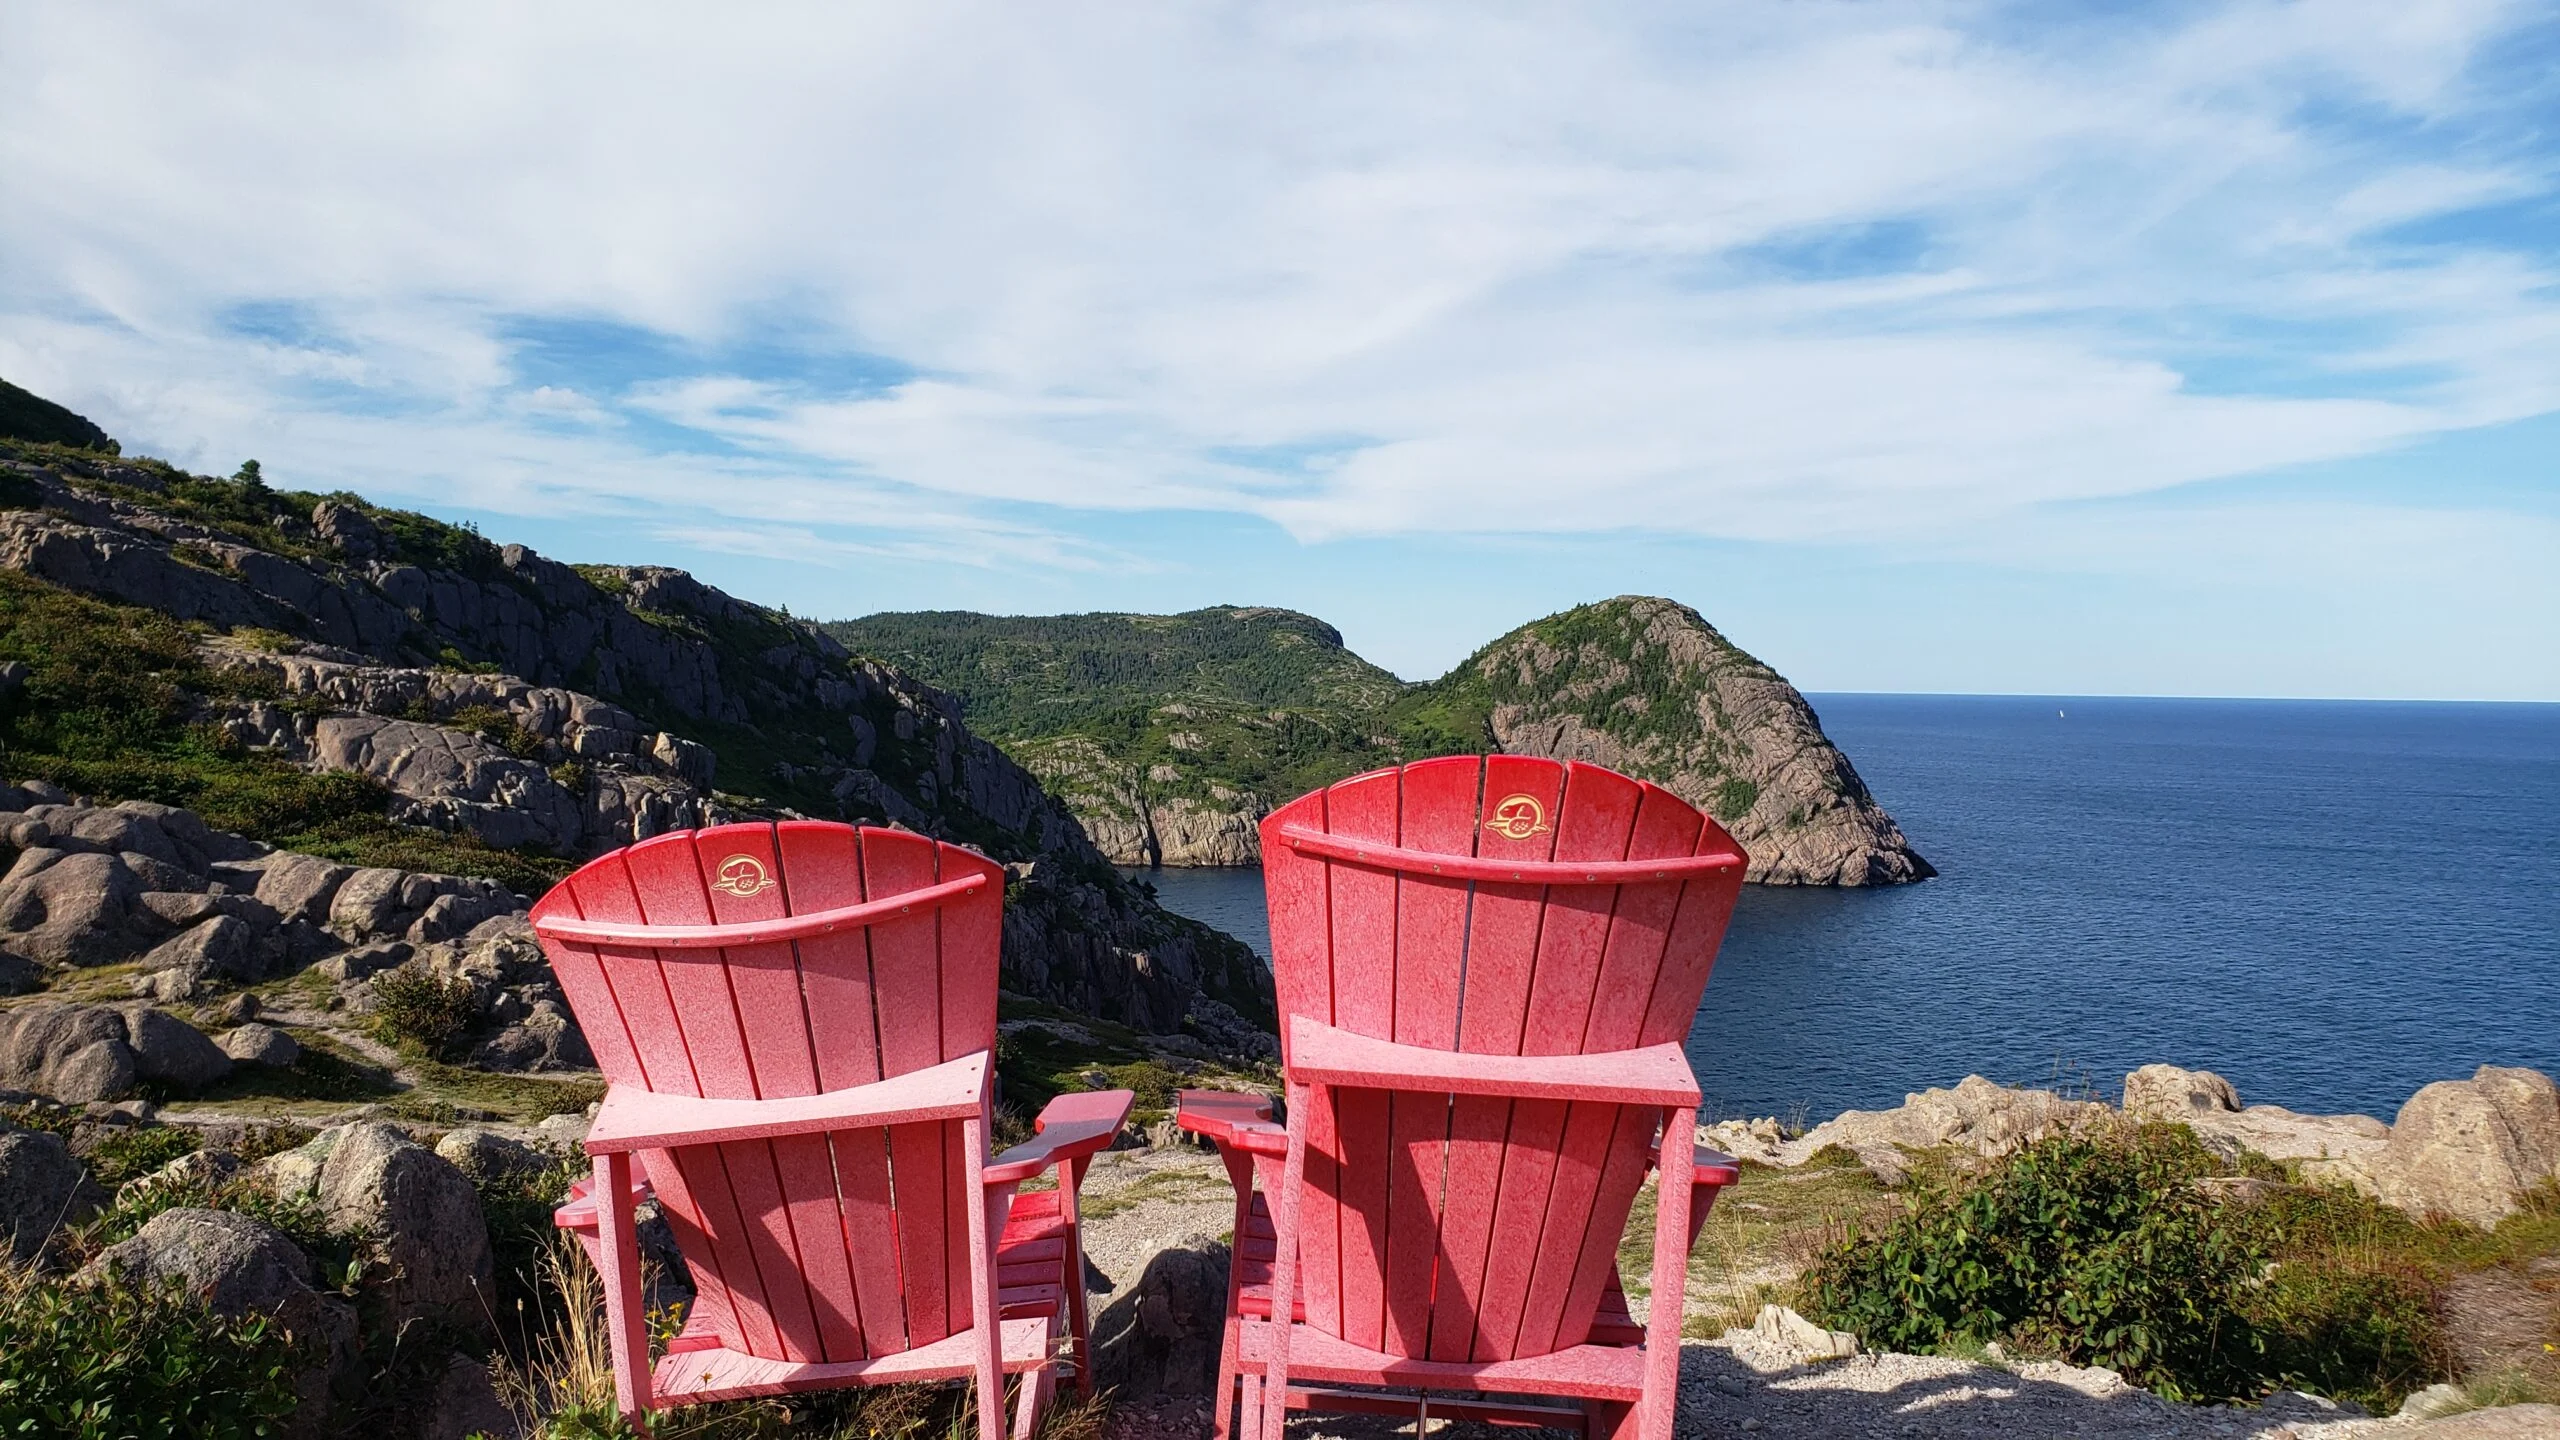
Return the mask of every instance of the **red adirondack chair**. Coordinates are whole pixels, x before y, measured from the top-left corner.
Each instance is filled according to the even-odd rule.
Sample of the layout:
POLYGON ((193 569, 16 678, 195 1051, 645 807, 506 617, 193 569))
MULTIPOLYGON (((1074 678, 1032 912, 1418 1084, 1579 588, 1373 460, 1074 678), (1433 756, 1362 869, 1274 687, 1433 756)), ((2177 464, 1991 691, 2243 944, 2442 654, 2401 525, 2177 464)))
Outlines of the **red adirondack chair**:
POLYGON ((1699 1091, 1682 1049, 1747 863, 1722 827, 1669 792, 1590 765, 1495 755, 1424 761, 1347 780, 1274 811, 1261 828, 1288 1102, 1285 1127, 1259 1097, 1185 1091, 1178 1122, 1217 1143, 1236 1188, 1235 1247, 1214 1429, 1225 1440, 1234 1406, 1246 1437, 1275 1440, 1290 1407, 1469 1418, 1665 1440, 1672 1434, 1687 1251, 1734 1162, 1691 1145, 1699 1091), (1649 1166, 1661 1169, 1649 1324, 1633 1322, 1616 1272, 1620 1237, 1649 1166))
POLYGON ((1087 1163, 1117 1133, 1132 1099, 1126 1090, 1062 1096, 1041 1114, 1037 1139, 990 1158, 988 1125, 1004 871, 975 852, 905 832, 794 820, 664 834, 582 866, 534 906, 533 926, 610 1084, 585 1146, 595 1167, 555 1218, 583 1242, 602 1277, 619 1409, 637 1423, 653 1407, 848 1386, 931 1380, 974 1380, 982 1437, 1001 1435, 1005 1373, 1022 1375, 1014 1432, 1026 1437, 1055 1383, 1062 1321, 1080 1385, 1090 1390, 1077 1190, 1087 1163), (698 1289, 685 1327, 650 1368, 633 1207, 654 1193, 698 1289), (1018 1184, 1056 1166, 1055 1191, 1017 1194, 1018 1184))

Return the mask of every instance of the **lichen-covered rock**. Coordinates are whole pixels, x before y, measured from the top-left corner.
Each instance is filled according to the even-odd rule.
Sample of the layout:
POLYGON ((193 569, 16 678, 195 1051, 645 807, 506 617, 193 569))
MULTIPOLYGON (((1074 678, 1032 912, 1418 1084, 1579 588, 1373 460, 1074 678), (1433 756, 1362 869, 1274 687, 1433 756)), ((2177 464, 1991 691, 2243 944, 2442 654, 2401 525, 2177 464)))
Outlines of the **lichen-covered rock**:
POLYGON ((2488 1227, 2516 1210, 2518 1194, 2545 1179, 2560 1176, 2560 1090, 2548 1076, 2528 1069, 2483 1066, 2470 1081, 2441 1081, 2423 1087, 2399 1110, 2386 1147, 2373 1165, 2373 1188, 2386 1201, 2418 1214, 2442 1214, 2488 1227))
POLYGON ((539 1173, 554 1167, 558 1160, 522 1143, 486 1129, 464 1128, 447 1132, 436 1141, 435 1152, 475 1182, 484 1185, 493 1181, 539 1173))
POLYGON ((302 1047, 292 1035, 275 1027, 254 1021, 234 1027, 221 1038, 221 1048, 233 1061, 278 1069, 289 1068, 299 1059, 302 1047))
POLYGON ((71 1103, 117 1099, 131 1092, 138 1078, 135 1053, 130 1045, 123 1016, 110 1008, 37 1002, 0 1014, 0 1087, 31 1091, 71 1103))
POLYGON ((36 1258, 60 1226, 84 1224, 108 1203, 108 1195, 91 1180, 86 1169, 58 1135, 0 1126, 0 1241, 11 1260, 22 1265, 36 1258))
POLYGON ((2346 1182, 2371 1191, 2371 1171, 2388 1141, 2391 1128, 2373 1117, 2357 1115, 2310 1115, 2271 1105, 2242 1106, 2236 1087, 2219 1075, 2156 1063, 2139 1068, 2125 1078, 2123 1109, 2133 1118, 2186 1124, 2210 1150, 2235 1161, 2244 1150, 2277 1160, 2297 1162, 2306 1177, 2346 1182))
POLYGON ((361 1380, 357 1319, 350 1306, 315 1289, 308 1259, 287 1237, 262 1221, 226 1211, 177 1207, 153 1217, 136 1235, 102 1252, 82 1273, 99 1282, 176 1281, 216 1313, 235 1317, 253 1314, 269 1315, 302 1342, 297 1353, 306 1361, 297 1375, 296 1434, 323 1435, 335 1398, 361 1380))
POLYGON ((388 1312, 397 1321, 424 1317, 475 1332, 486 1328, 494 1311, 493 1262, 484 1214, 472 1182, 442 1156, 410 1140, 397 1127, 381 1122, 363 1122, 342 1128, 320 1166, 316 1197, 332 1227, 366 1236, 393 1272, 383 1288, 388 1312))

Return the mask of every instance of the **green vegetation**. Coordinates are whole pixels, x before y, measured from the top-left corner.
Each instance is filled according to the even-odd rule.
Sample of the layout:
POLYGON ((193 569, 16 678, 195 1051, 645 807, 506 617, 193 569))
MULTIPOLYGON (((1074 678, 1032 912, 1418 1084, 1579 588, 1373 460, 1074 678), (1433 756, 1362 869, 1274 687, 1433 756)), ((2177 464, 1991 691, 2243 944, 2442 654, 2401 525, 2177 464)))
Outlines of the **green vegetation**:
POLYGON ((213 826, 350 863, 489 876, 521 892, 539 893, 568 869, 565 860, 493 849, 465 836, 392 823, 383 816, 389 794, 375 782, 351 773, 313 774, 246 750, 190 717, 196 697, 264 699, 250 678, 211 668, 197 655, 195 631, 159 612, 98 602, 12 571, 0 571, 0 659, 27 664, 30 673, 16 692, 0 700, 0 739, 11 778, 40 778, 103 801, 141 799, 193 808, 213 826))
POLYGON ((137 1440, 140 1436, 183 1435, 215 1440, 276 1435, 295 1407, 293 1339, 266 1316, 226 1319, 210 1314, 178 1284, 90 1286, 39 1278, 14 1270, 0 1276, 0 1434, 87 1440, 137 1440))
MULTIPOLYGON (((2377 1203, 2345 1191, 2281 1186, 2259 1201, 2217 1179, 2230 1171, 2183 1127, 2147 1124, 2045 1139, 1973 1175, 1922 1181, 1900 1213, 1851 1231, 1820 1255, 1802 1283, 1809 1314, 1881 1348, 1930 1351, 2000 1342, 2014 1351, 2115 1368, 2134 1382, 2174 1400, 2248 1399, 2292 1387, 2387 1409, 2449 1368, 2439 1319, 2449 1243, 2377 1203)), ((2261 1160, 2262 1183, 2282 1174, 2261 1160)))
POLYGON ((882 614, 823 627, 853 651, 878 657, 962 698, 968 724, 1038 771, 1053 772, 1082 758, 1043 743, 1071 736, 1094 744, 1110 759, 1147 776, 1151 797, 1215 800, 1211 785, 1281 798, 1403 757, 1395 738, 1377 733, 1375 718, 1410 687, 1344 648, 1339 633, 1312 617, 1280 609, 1219 607, 1170 616, 1098 614, 1048 617, 994 617, 965 612, 882 614))
POLYGON ((383 1038, 394 1043, 407 1041, 435 1057, 469 1026, 476 1013, 475 990, 468 977, 441 974, 415 960, 384 973, 373 980, 374 1018, 383 1038))
POLYGON ((119 444, 91 420, 53 402, 0 379, 0 437, 62 446, 114 455, 119 452, 119 444))
MULTIPOLYGON (((1680 768, 1714 774, 1735 758, 1727 719, 1702 735, 1697 711, 1707 678, 1731 667, 1770 675, 1758 661, 1718 639, 1702 661, 1677 660, 1647 632, 1649 620, 1627 601, 1608 601, 1548 616, 1492 642, 1438 681, 1409 685, 1344 648, 1338 631, 1311 617, 1286 610, 1220 607, 1167 616, 1107 614, 1004 618, 964 612, 889 613, 826 625, 848 647, 898 665, 961 697, 970 724, 1047 778, 1087 816, 1127 819, 1134 798, 1154 806, 1180 799, 1228 809, 1242 791, 1274 803, 1368 769, 1412 759, 1493 749, 1491 717, 1502 705, 1576 717, 1668 771, 1675 751, 1680 768), (1094 773, 1097 757, 1116 773, 1094 773)), ((1729 776, 1711 793, 1710 808, 1730 820, 1759 798, 1756 783, 1729 776)))

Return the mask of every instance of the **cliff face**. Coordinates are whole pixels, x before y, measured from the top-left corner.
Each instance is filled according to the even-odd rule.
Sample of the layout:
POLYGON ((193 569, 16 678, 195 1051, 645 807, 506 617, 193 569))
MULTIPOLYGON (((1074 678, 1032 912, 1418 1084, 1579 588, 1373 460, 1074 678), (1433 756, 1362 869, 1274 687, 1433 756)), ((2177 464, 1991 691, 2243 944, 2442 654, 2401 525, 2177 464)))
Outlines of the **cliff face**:
POLYGON ((1504 752, 1589 761, 1660 783, 1721 819, 1753 856, 1749 879, 1764 884, 1861 886, 1919 880, 1935 873, 1871 796, 1846 756, 1830 743, 1805 698, 1776 672, 1734 646, 1692 609, 1652 597, 1621 597, 1537 621, 1497 640, 1434 686, 1422 700, 1446 725, 1477 716, 1504 752))
MULTIPOLYGON (((1159 1032, 1267 1007, 1257 962, 1240 943, 1162 910, 1114 876, 1073 815, 1012 759, 962 724, 958 700, 886 665, 854 659, 827 634, 660 567, 571 567, 416 515, 376 509, 351 496, 298 495, 62 449, 0 444, 0 568, 28 577, 30 604, 67 590, 144 619, 191 623, 193 653, 153 675, 173 697, 189 758, 180 772, 85 762, 59 734, 12 735, 12 762, 38 774, 47 748, 62 752, 63 783, 108 798, 190 801, 192 794, 111 794, 227 766, 357 777, 376 787, 393 830, 458 836, 482 848, 515 883, 651 833, 755 815, 796 815, 895 824, 961 841, 1013 865, 1019 881, 1004 950, 1008 983, 1024 993, 1159 1032)), ((47 668, 45 623, 15 627, 8 643, 32 656, 35 686, 77 684, 47 668)))

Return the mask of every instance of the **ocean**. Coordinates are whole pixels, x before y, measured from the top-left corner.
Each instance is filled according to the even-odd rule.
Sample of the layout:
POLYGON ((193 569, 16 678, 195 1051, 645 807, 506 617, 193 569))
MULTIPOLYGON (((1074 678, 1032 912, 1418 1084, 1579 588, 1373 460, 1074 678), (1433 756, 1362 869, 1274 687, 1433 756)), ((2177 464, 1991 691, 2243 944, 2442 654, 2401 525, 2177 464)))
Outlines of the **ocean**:
MULTIPOLYGON (((1687 1046, 1712 1118, 1771 1115, 1799 1123, 1899 1103, 1905 1092, 1974 1074, 2113 1098, 2126 1070, 2156 1060, 2222 1073, 2248 1102, 2389 1117, 2418 1086, 2492 1064, 2560 1067, 2560 705, 1841 695, 1812 696, 1825 727, 1940 877, 1915 885, 1863 891, 1746 888, 1687 1046)), ((1145 871, 1166 904, 1269 950, 1258 870, 1145 871)))

